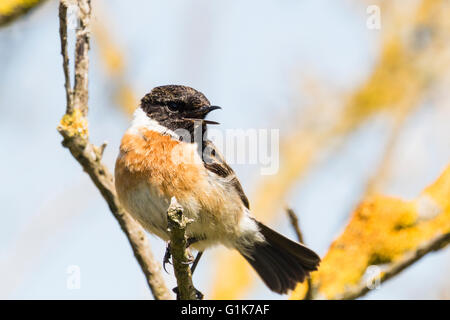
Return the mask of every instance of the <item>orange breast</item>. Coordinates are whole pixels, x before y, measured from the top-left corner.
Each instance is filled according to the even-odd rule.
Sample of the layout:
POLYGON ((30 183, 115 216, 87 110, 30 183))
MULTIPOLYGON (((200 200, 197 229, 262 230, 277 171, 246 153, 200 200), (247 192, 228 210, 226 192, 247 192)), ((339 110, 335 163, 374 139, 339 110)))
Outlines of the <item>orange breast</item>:
POLYGON ((178 141, 174 140, 169 136, 152 131, 143 129, 140 136, 132 134, 125 134, 122 140, 120 149, 121 153, 117 160, 116 167, 119 172, 116 173, 125 185, 131 188, 136 184, 145 181, 149 183, 161 192, 163 195, 168 197, 190 191, 193 185, 198 184, 201 175, 199 171, 201 168, 194 154, 195 150, 192 148, 186 148, 183 144, 178 141))

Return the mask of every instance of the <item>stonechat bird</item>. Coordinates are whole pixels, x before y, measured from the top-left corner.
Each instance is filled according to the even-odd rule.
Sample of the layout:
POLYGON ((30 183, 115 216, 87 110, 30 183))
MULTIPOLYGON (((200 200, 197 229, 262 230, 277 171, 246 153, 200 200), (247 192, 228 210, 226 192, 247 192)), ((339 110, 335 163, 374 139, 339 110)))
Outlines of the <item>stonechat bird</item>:
POLYGON ((238 251, 249 263, 272 291, 283 294, 295 288, 298 283, 304 281, 311 271, 317 270, 320 259, 317 254, 305 246, 290 240, 258 221, 252 216, 248 200, 239 181, 234 172, 206 135, 207 126, 218 123, 204 118, 212 111, 221 108, 210 104, 209 100, 200 92, 190 87, 178 85, 157 86, 142 98, 140 106, 136 109, 131 126, 123 136, 115 168, 115 183, 119 200, 128 212, 148 231, 164 240, 169 242, 169 234, 167 228, 167 210, 174 195, 184 210, 184 214, 193 221, 187 227, 186 232, 190 246, 202 253, 208 247, 219 244, 238 251), (189 134, 192 138, 199 128, 202 132, 201 142, 186 138, 189 134))

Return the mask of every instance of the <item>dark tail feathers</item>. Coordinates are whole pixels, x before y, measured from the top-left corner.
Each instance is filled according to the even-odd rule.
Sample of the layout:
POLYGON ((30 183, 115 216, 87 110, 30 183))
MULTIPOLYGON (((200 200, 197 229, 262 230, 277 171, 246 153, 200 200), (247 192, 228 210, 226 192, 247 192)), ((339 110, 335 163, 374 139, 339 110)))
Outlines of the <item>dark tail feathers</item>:
POLYGON ((314 252, 303 245, 290 240, 261 223, 257 222, 258 226, 266 241, 257 243, 252 247, 245 254, 241 252, 245 259, 249 262, 265 283, 272 291, 282 294, 294 289, 299 282, 303 282, 310 272, 316 270, 320 262, 320 257, 314 252))

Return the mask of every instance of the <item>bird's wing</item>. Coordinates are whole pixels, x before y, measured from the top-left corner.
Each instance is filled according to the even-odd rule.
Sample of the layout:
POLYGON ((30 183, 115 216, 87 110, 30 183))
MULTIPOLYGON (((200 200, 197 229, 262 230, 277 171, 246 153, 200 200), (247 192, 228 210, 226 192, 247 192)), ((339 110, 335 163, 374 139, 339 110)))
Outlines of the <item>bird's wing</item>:
POLYGON ((203 148, 203 163, 206 169, 223 178, 227 179, 229 182, 239 195, 243 203, 248 210, 249 208, 249 203, 248 199, 245 194, 242 187, 233 170, 226 162, 224 158, 220 153, 215 146, 210 140, 205 140, 203 148))

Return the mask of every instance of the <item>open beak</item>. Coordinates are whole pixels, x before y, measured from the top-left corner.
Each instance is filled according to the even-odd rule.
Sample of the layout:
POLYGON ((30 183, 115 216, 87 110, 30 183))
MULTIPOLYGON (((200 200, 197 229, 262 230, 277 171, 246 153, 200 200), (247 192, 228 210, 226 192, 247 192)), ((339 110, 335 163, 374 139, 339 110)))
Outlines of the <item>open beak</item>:
MULTIPOLYGON (((205 115, 209 114, 210 112, 215 110, 222 109, 220 106, 205 106, 206 110, 203 112, 206 112, 205 115)), ((220 124, 219 122, 208 120, 203 120, 204 123, 212 125, 216 125, 220 124)))
POLYGON ((223 109, 219 106, 209 106, 209 111, 207 112, 215 111, 213 110, 223 109))
POLYGON ((207 120, 203 120, 204 123, 214 125, 219 125, 220 123, 215 121, 207 120))
POLYGON ((196 122, 201 122, 207 124, 215 125, 219 125, 220 123, 215 121, 203 119, 193 118, 183 118, 183 120, 190 120, 196 122))
POLYGON ((212 111, 220 109, 223 109, 219 106, 204 106, 200 108, 199 108, 196 113, 198 112, 199 118, 184 118, 185 120, 200 121, 203 123, 207 124, 216 125, 221 124, 217 122, 211 120, 201 119, 204 117, 212 111))
POLYGON ((206 116, 208 114, 212 111, 220 109, 223 109, 219 106, 205 106, 201 107, 199 111, 202 115, 206 116))

